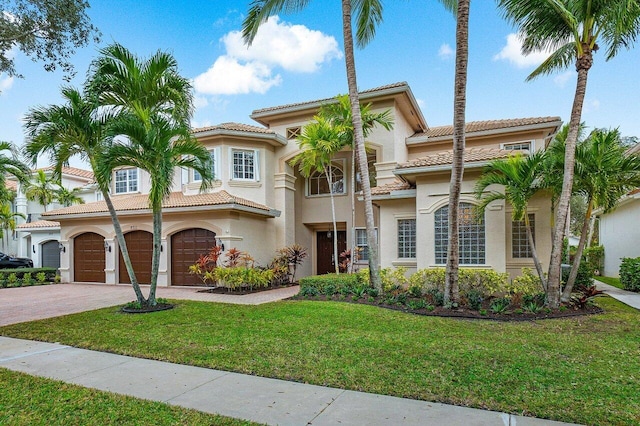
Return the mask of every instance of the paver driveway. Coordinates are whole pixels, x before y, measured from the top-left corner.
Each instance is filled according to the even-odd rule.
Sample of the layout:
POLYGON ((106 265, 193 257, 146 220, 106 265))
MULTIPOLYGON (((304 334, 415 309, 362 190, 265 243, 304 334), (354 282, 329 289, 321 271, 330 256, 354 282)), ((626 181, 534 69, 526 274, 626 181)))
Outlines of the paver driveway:
MULTIPOLYGON (((80 284, 56 284, 43 286, 0 289, 0 326, 22 322, 53 317, 86 311, 125 303, 136 298, 130 285, 80 284)), ((195 288, 157 287, 157 297, 172 299, 193 300, 240 304, 260 304, 280 300, 294 295, 300 290, 298 286, 261 292, 242 296, 219 294, 203 293, 197 292, 202 288, 195 288)), ((141 286, 144 295, 148 294, 148 286, 141 286)))

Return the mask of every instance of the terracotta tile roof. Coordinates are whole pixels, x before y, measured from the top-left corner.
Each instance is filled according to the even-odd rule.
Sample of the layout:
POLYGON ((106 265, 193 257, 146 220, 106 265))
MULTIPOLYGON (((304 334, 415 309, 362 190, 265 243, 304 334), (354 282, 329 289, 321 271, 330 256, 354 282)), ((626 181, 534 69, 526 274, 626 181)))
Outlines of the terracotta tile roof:
POLYGON ((17 191, 17 181, 9 180, 5 180, 5 187, 10 190, 17 191))
MULTIPOLYGON (((236 197, 223 190, 217 192, 192 195, 185 195, 181 192, 172 192, 163 204, 163 208, 172 208, 234 204, 266 211, 271 211, 270 207, 242 198, 236 197)), ((111 197, 114 206, 117 211, 128 211, 149 209, 148 194, 139 194, 135 195, 124 195, 111 197)), ((92 202, 94 203, 81 204, 50 211, 42 214, 42 216, 52 216, 108 212, 105 201, 92 202)))
MULTIPOLYGON (((410 168, 449 165, 453 163, 453 151, 446 151, 438 153, 429 155, 398 165, 396 169, 405 169, 410 168)), ((471 163, 492 160, 502 158, 507 158, 510 154, 514 154, 514 152, 495 148, 469 148, 465 150, 465 163, 471 163)))
MULTIPOLYGON (((561 121, 560 117, 535 117, 497 120, 479 121, 468 122, 466 125, 466 133, 471 133, 485 131, 541 124, 550 123, 561 121)), ((453 126, 451 125, 444 126, 432 127, 424 133, 418 133, 413 136, 426 136, 430 138, 449 136, 453 136, 453 126)))
POLYGON ((396 178, 394 182, 379 186, 371 188, 371 195, 389 195, 392 191, 413 189, 409 183, 396 178))
MULTIPOLYGON (((254 110, 251 115, 257 115, 289 108, 302 106, 307 105, 311 105, 319 102, 324 103, 329 102, 335 100, 335 97, 322 99, 302 102, 270 107, 254 110)), ((359 93, 360 95, 400 87, 408 87, 407 82, 399 82, 361 91, 359 93)))
POLYGON ((16 227, 17 229, 30 228, 50 228, 59 227, 61 223, 54 221, 40 220, 38 221, 21 224, 16 227))
POLYGON ((239 123, 231 122, 223 123, 218 125, 199 128, 192 129, 192 133, 199 133, 217 130, 226 130, 233 131, 250 132, 257 133, 274 134, 276 133, 264 127, 260 127, 256 126, 239 123))
MULTIPOLYGON (((94 181, 94 176, 93 172, 88 170, 72 167, 62 167, 62 173, 65 174, 80 177, 90 181, 94 181)), ((53 166, 42 168, 35 170, 42 170, 46 172, 55 170, 53 166)))

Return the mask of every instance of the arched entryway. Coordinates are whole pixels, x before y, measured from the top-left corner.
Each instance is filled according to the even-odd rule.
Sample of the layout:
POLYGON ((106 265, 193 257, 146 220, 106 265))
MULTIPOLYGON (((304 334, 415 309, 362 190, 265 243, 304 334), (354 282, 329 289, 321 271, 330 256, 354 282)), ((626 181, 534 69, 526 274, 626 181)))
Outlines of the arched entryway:
POLYGON ((105 283, 105 258, 104 237, 96 233, 88 232, 79 235, 74 238, 74 281, 79 282, 96 282, 105 283))
POLYGON ((60 266, 60 253, 59 242, 55 240, 50 241, 46 242, 41 245, 41 263, 42 267, 49 267, 58 269, 60 266))
POLYGON ((171 237, 171 285, 179 286, 184 285, 202 285, 202 282, 198 276, 189 273, 189 266, 194 264, 200 256, 207 253, 212 247, 216 245, 216 234, 209 230, 198 228, 193 228, 178 232, 171 237))
MULTIPOLYGON (((152 244, 153 236, 150 232, 138 230, 125 233, 124 236, 128 251, 138 283, 143 284, 151 284, 151 273, 153 246, 152 244)), ((119 254, 119 283, 130 283, 130 280, 121 251, 119 254)))

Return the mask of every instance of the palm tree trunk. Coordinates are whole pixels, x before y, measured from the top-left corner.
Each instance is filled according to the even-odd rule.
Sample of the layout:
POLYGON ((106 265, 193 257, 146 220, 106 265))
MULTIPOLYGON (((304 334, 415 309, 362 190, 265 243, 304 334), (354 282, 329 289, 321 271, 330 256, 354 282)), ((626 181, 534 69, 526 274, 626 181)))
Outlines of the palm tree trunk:
POLYGON ((592 197, 589 197, 583 225, 581 231, 580 239, 571 269, 569 277, 563 291, 560 301, 566 303, 570 301, 571 295, 581 261, 583 251, 586 244, 590 220, 593 207, 593 201, 592 197))
POLYGON ((547 288, 547 284, 546 279, 544 275, 543 269, 538 256, 532 232, 531 231, 530 223, 527 212, 525 212, 525 225, 528 239, 531 252, 536 270, 540 279, 543 291, 546 292, 547 288))
POLYGON ((582 109, 586 92, 588 72, 592 58, 586 49, 584 56, 588 56, 587 61, 583 58, 579 58, 577 63, 578 73, 576 88, 569 126, 569 132, 565 144, 565 152, 564 171, 562 191, 558 203, 555 222, 548 277, 547 302, 548 307, 554 309, 558 308, 560 303, 560 284, 563 240, 565 235, 565 225, 567 220, 573 183, 576 144, 580 127, 582 109))
POLYGON ((457 11, 456 42, 456 64, 454 90, 454 112, 453 125, 454 129, 453 142, 453 158, 450 182, 448 216, 448 247, 444 299, 445 303, 453 302, 457 303, 459 299, 458 285, 459 259, 459 223, 458 214, 460 195, 464 168, 466 97, 468 51, 468 25, 470 0, 459 0, 457 11))
POLYGON ((345 55, 346 70, 354 133, 354 143, 357 150, 357 158, 361 175, 365 212, 369 266, 370 282, 373 287, 382 293, 382 285, 380 276, 377 237, 375 230, 375 222, 365 147, 356 74, 353 39, 351 20, 351 0, 342 0, 343 24, 343 32, 345 55))
POLYGON ((147 302, 149 306, 156 306, 156 293, 159 265, 161 242, 162 220, 162 214, 161 205, 159 206, 153 206, 153 245, 152 260, 151 279, 149 296, 147 302))
POLYGON ((595 228, 596 216, 592 215, 590 219, 589 229, 586 246, 588 248, 590 248, 592 244, 594 228, 595 228))
POLYGON ((332 213, 333 233, 333 256, 335 273, 339 275, 338 243, 337 242, 337 229, 335 209, 335 205, 333 189, 333 185, 331 169, 331 164, 329 167, 325 167, 325 173, 329 185, 331 204, 332 213))

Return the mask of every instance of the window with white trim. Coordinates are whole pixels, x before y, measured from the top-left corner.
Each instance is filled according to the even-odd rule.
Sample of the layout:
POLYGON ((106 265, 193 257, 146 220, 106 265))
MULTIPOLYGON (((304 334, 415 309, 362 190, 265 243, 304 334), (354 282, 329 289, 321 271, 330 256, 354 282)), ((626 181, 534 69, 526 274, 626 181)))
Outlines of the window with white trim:
MULTIPOLYGON (((209 152, 211 159, 211 163, 212 171, 214 175, 214 179, 219 179, 219 174, 217 166, 217 159, 218 155, 216 151, 218 150, 214 149, 210 151, 209 152)), ((201 181, 202 181, 202 177, 200 173, 194 169, 193 172, 193 176, 192 181, 196 182, 201 181)))
POLYGON ((120 169, 115 172, 115 193, 118 194, 136 192, 138 191, 138 172, 137 168, 130 168, 128 169, 120 169))
POLYGON ((530 141, 524 141, 526 142, 507 143, 503 144, 501 148, 504 150, 513 151, 527 151, 531 152, 532 148, 532 142, 530 141))
POLYGON ((398 232, 397 236, 398 240, 398 258, 416 258, 416 218, 411 219, 399 219, 397 223, 398 225, 398 232))
MULTIPOLYGON (((472 204, 461 202, 458 209, 459 227, 459 256, 461 265, 473 265, 484 264, 486 259, 485 238, 485 224, 483 218, 478 219, 474 213, 472 204)), ((435 211, 435 260, 436 264, 446 264, 448 244, 448 204, 435 211)))
MULTIPOLYGON (((355 228, 355 237, 356 247, 358 250, 358 255, 357 262, 361 262, 365 263, 369 261, 368 244, 368 240, 367 235, 366 228, 355 228)), ((377 231, 375 228, 376 240, 378 236, 377 231)))
MULTIPOLYGON (((532 258, 532 251, 530 246, 526 229, 526 225, 524 220, 520 221, 512 221, 512 258, 532 258)), ((534 214, 528 214, 530 228, 535 245, 535 218, 534 214)))
MULTIPOLYGON (((307 195, 313 196, 314 195, 321 195, 330 194, 329 181, 325 172, 323 171, 314 171, 307 180, 307 195)), ((346 194, 345 178, 343 166, 343 163, 339 161, 334 161, 329 171, 330 172, 332 193, 335 194, 346 194)))
POLYGON ((232 179, 237 180, 246 180, 255 181, 259 180, 258 173, 258 160, 257 162, 258 153, 256 150, 236 149, 231 149, 232 157, 232 179))

